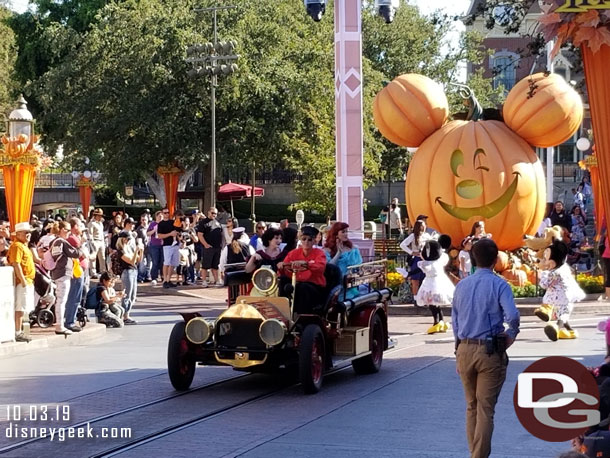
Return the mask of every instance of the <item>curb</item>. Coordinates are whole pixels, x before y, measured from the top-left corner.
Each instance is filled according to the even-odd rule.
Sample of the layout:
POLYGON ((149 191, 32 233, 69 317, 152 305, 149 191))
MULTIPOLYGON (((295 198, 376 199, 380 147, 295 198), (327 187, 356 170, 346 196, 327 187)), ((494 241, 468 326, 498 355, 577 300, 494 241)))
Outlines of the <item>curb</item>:
POLYGON ((40 329, 36 329, 31 335, 33 340, 29 343, 19 342, 7 342, 0 344, 0 358, 20 355, 29 354, 35 351, 51 348, 81 345, 90 343, 105 336, 106 332, 106 327, 105 325, 92 322, 88 322, 81 332, 75 333, 69 336, 55 335, 53 330, 37 332, 40 329))
MULTIPOLYGON (((411 304, 394 304, 389 306, 389 316, 429 316, 430 312, 428 308, 424 306, 415 307, 411 304)), ((610 303, 606 302, 596 302, 583 302, 575 304, 572 314, 604 314, 610 316, 610 303)), ((541 302, 539 304, 527 303, 523 303, 516 300, 516 304, 521 316, 534 316, 534 312, 541 302)), ((444 315, 451 316, 451 306, 443 306, 442 311, 444 315)))

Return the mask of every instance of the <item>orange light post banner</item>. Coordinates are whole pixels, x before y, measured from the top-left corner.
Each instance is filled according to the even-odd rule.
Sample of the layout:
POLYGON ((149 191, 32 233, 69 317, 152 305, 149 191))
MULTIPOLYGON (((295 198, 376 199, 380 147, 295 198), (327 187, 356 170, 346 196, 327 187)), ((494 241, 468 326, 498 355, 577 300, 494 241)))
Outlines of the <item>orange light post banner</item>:
MULTIPOLYGON (((593 130, 595 138, 595 144, 599 173, 599 179, 605 215, 610 215, 610 86, 608 78, 608 67, 610 63, 610 45, 604 45, 595 53, 587 46, 582 45, 581 50, 585 71, 585 76, 589 99, 593 130)), ((610 28, 607 28, 608 33, 610 37, 610 28)))
POLYGON ((89 214, 89 209, 91 201, 93 182, 90 178, 82 177, 77 181, 76 185, 79 189, 80 199, 83 213, 87 218, 89 214))
POLYGON ((546 40, 556 40, 552 53, 552 57, 557 54, 565 42, 571 41, 576 47, 580 47, 585 71, 585 79, 589 101, 593 131, 595 136, 596 154, 598 166, 600 192, 596 197, 601 195, 605 214, 610 216, 610 93, 608 77, 608 66, 610 62, 610 2, 590 2, 586 0, 565 0, 561 6, 557 0, 551 4, 547 1, 541 7, 543 14, 538 20, 546 40))
POLYGON ((12 231, 18 222, 30 221, 36 173, 38 169, 48 167, 51 162, 35 144, 39 138, 35 135, 30 139, 27 135, 21 134, 16 137, 4 136, 0 139, 3 147, 0 151, 0 165, 4 178, 8 218, 12 231))
POLYGON ((176 165, 169 165, 167 166, 162 166, 157 169, 158 174, 163 177, 167 203, 167 207, 171 215, 173 215, 176 209, 178 186, 181 175, 185 172, 185 171, 176 165))

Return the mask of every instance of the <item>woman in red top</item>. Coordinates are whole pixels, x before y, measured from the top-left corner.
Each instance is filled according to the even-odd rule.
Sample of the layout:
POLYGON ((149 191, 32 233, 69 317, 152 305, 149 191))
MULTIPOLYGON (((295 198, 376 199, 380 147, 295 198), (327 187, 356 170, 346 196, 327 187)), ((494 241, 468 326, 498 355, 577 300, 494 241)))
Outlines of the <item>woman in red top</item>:
POLYGON ((291 283, 292 272, 284 268, 287 264, 302 265, 305 269, 296 273, 297 284, 293 294, 294 300, 294 311, 299 314, 312 313, 324 306, 325 299, 324 295, 326 283, 324 275, 326 264, 326 256, 323 250, 313 247, 314 240, 319 231, 313 227, 307 226, 302 229, 301 242, 301 246, 289 252, 283 262, 278 263, 278 272, 280 276, 280 294, 284 294, 284 285, 291 283))

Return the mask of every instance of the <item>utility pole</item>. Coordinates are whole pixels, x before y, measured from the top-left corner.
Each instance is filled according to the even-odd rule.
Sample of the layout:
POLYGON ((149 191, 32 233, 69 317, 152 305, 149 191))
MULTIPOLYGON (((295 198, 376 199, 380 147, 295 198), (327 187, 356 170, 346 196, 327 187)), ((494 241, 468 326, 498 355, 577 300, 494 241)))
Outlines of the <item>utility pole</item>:
POLYGON ((209 43, 192 45, 187 48, 187 57, 186 61, 193 64, 193 69, 189 70, 188 75, 195 78, 205 75, 210 75, 211 117, 211 126, 212 132, 210 162, 210 181, 209 185, 210 199, 210 206, 215 206, 216 202, 216 142, 215 89, 218 83, 218 75, 227 76, 237 71, 238 67, 235 63, 230 63, 237 60, 239 56, 233 53, 237 44, 233 41, 218 42, 217 33, 217 11, 236 8, 236 6, 217 6, 207 8, 195 9, 194 12, 212 12, 213 18, 213 42, 209 43))

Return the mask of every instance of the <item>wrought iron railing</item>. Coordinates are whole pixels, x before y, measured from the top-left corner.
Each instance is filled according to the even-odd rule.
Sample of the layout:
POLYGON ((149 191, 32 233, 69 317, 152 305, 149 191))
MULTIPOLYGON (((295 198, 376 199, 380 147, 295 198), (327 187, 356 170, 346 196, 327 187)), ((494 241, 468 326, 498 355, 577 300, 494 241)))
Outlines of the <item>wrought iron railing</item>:
MULTIPOLYGON (((76 184, 80 177, 74 178, 70 173, 56 172, 51 171, 47 172, 38 173, 35 180, 35 188, 47 188, 51 189, 56 188, 75 188, 76 184)), ((0 187, 4 187, 4 176, 0 173, 0 187)), ((101 182, 101 177, 95 179, 96 184, 101 182)))

